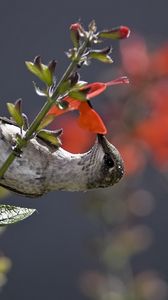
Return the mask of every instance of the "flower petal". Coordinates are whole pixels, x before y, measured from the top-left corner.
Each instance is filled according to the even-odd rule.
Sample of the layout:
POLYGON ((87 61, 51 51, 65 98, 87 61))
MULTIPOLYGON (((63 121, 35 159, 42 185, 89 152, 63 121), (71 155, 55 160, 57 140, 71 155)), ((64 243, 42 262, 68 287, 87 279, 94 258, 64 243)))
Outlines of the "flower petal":
POLYGON ((114 85, 123 84, 129 84, 129 80, 127 76, 123 76, 121 77, 120 77, 106 83, 106 87, 114 85))
POLYGON ((53 115, 58 116, 63 114, 69 111, 76 110, 78 109, 80 105, 80 101, 77 100, 70 97, 65 97, 64 101, 65 99, 66 103, 67 101, 69 105, 67 109, 61 109, 55 105, 53 105, 47 114, 48 115, 53 115))
POLYGON ((87 102, 82 102, 79 107, 79 109, 80 115, 78 119, 78 123, 80 127, 88 130, 95 133, 106 134, 107 132, 107 130, 102 120, 95 110, 91 108, 87 102))
POLYGON ((113 80, 106 83, 98 82, 91 83, 86 85, 79 90, 83 90, 88 89, 87 99, 90 99, 100 94, 109 86, 126 83, 127 85, 129 82, 128 77, 124 76, 113 80))
POLYGON ((89 89, 87 90, 89 90, 87 95, 87 99, 90 99, 102 93, 106 88, 106 83, 96 82, 88 84, 81 88, 81 90, 89 89))

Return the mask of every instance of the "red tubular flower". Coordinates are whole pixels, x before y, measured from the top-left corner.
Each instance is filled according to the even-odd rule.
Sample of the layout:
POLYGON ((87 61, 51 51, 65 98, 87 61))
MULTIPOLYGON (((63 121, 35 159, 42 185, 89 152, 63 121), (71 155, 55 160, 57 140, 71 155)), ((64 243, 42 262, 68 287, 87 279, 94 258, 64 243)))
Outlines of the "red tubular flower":
MULTIPOLYGON (((55 105, 52 107, 48 113, 48 115, 52 115, 57 116, 73 110, 78 110, 80 114, 78 119, 78 123, 80 127, 88 130, 95 133, 106 134, 107 130, 101 118, 97 113, 91 106, 88 101, 82 102, 71 97, 68 96, 63 99, 69 104, 67 109, 63 110, 59 109, 59 107, 55 105)), ((86 98, 89 100, 94 97, 100 94, 109 86, 110 86, 123 83, 128 83, 128 81, 127 77, 122 77, 106 83, 97 82, 89 84, 87 84, 84 86, 80 88, 80 91, 88 90, 86 98)))

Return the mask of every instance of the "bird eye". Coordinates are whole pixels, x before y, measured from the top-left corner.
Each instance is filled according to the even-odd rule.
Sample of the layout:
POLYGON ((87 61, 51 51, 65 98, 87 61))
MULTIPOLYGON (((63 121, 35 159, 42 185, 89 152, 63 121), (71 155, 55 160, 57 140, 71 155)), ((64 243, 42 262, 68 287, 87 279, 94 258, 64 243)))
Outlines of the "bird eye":
POLYGON ((114 167, 114 161, 113 160, 107 152, 104 156, 104 161, 105 165, 109 167, 110 168, 114 167))

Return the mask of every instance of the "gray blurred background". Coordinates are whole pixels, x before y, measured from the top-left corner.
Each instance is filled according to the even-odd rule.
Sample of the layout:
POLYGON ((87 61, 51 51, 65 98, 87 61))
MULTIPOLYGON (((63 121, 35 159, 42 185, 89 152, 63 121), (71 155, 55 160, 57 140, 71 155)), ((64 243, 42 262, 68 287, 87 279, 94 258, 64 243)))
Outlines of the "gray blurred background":
MULTIPOLYGON (((69 63, 64 53, 71 45, 69 34, 69 25, 81 19, 82 23, 86 26, 92 19, 96 20, 99 29, 120 25, 127 25, 134 31, 140 33, 147 39, 162 42, 168 40, 168 22, 167 18, 168 4, 166 0, 154 1, 147 0, 135 1, 108 0, 100 1, 91 0, 79 1, 58 1, 50 0, 46 1, 2 0, 0 4, 0 103, 1 115, 6 114, 5 101, 12 101, 20 97, 24 98, 24 110, 32 119, 42 105, 41 99, 35 95, 32 85, 33 76, 25 69, 24 61, 33 59, 36 55, 40 54, 45 62, 54 58, 58 60, 57 73, 59 77, 69 63)), ((85 298, 79 288, 79 278, 82 272, 90 268, 98 266, 98 261, 89 255, 86 244, 87 239, 92 237, 101 229, 99 225, 88 217, 82 212, 81 205, 85 199, 82 193, 55 192, 36 200, 26 199, 14 194, 2 202, 7 203, 37 208, 38 213, 25 221, 16 225, 9 227, 0 240, 0 248, 13 261, 13 266, 8 278, 8 282, 0 296, 1 300, 56 299, 77 299, 84 300, 85 298)), ((167 215, 168 215, 167 195, 157 190, 157 182, 154 182, 156 189, 156 195, 160 196, 160 205, 147 222, 154 228, 155 236, 155 242, 149 252, 141 255, 135 265, 135 269, 140 269, 144 266, 157 268, 168 281, 168 265, 167 261, 168 245, 167 229, 168 225, 167 215)), ((90 81, 96 81, 101 80, 101 74, 107 67, 98 63, 83 71, 83 79, 90 81)), ((117 57, 117 42, 115 48, 113 58, 117 57)), ((116 77, 113 73, 111 78, 116 77)), ((150 180, 153 180, 150 173, 150 180)))

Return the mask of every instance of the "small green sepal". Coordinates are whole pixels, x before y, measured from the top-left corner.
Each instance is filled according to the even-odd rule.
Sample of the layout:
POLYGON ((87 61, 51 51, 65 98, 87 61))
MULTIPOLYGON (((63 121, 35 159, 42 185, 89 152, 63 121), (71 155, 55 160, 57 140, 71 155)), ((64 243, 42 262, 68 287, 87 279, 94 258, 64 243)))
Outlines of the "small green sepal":
POLYGON ((21 129, 24 124, 24 122, 21 110, 21 99, 20 99, 18 100, 17 100, 15 104, 11 103, 7 103, 7 108, 9 112, 9 113, 12 118, 21 129))
POLYGON ((88 90, 78 91, 80 90, 73 90, 67 95, 70 97, 77 100, 82 101, 86 101, 88 100, 86 96, 87 96, 88 90))
POLYGON ((41 122, 37 130, 38 131, 39 131, 44 128, 46 127, 51 123, 52 123, 55 118, 55 116, 53 115, 46 115, 41 122))
POLYGON ((50 62, 48 66, 41 63, 41 57, 39 56, 37 56, 34 61, 35 62, 26 61, 25 63, 29 71, 33 73, 35 75, 47 85, 50 86, 52 85, 54 80, 53 79, 53 73, 55 69, 56 63, 55 61, 50 62))
POLYGON ((40 96, 45 97, 47 96, 47 92, 44 90, 42 90, 37 86, 36 82, 33 81, 33 84, 36 94, 40 96))
POLYGON ((71 83, 71 85, 72 87, 77 84, 80 80, 80 74, 77 72, 73 72, 75 73, 71 74, 71 77, 70 75, 69 79, 71 83))
POLYGON ((69 79, 65 81, 60 85, 59 90, 59 94, 62 95, 68 92, 71 88, 71 80, 69 79))
POLYGON ((60 141, 59 137, 62 133, 62 129, 56 131, 52 131, 43 129, 38 132, 37 136, 46 142, 57 147, 59 147, 61 145, 61 141, 60 141))
POLYGON ((111 57, 108 55, 112 52, 112 48, 110 47, 106 47, 106 48, 99 50, 91 50, 89 54, 89 57, 95 59, 96 59, 102 62, 107 63, 113 63, 113 61, 111 57))

